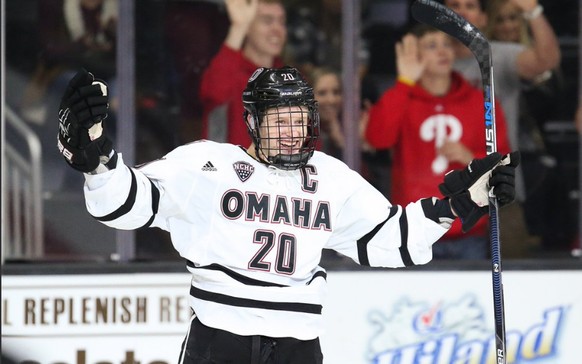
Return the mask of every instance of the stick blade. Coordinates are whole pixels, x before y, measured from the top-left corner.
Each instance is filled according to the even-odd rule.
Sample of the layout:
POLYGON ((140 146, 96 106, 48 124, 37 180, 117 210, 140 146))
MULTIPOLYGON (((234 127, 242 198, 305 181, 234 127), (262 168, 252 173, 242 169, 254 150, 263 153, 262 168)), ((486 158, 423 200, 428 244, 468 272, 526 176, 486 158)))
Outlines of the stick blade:
POLYGON ((479 63, 482 71, 487 71, 483 75, 484 79, 489 77, 489 68, 491 65, 491 52, 490 45, 486 37, 473 25, 465 19, 447 7, 439 3, 432 0, 415 0, 411 7, 411 12, 413 17, 420 22, 434 27, 446 33, 459 41, 471 50, 479 63))
POLYGON ((447 7, 441 4, 431 0, 416 0, 411 7, 411 12, 414 18, 420 22, 430 25, 446 33, 462 42, 466 46, 470 48, 475 39, 485 39, 482 33, 474 26, 465 19, 447 7))

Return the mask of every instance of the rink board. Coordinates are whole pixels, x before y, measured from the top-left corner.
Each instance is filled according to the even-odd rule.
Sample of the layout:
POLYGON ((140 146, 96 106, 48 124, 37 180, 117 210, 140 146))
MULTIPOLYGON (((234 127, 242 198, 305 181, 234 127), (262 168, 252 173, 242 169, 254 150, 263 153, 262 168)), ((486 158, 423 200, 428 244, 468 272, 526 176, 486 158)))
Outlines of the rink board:
MULTIPOLYGON (((2 351, 23 362, 86 364, 120 363, 151 364, 176 363, 190 315, 187 295, 190 277, 185 273, 133 273, 127 274, 32 275, 2 276, 2 351)), ((321 339, 326 363, 435 364, 464 363, 493 364, 493 309, 491 287, 491 273, 486 271, 430 271, 382 270, 383 271, 328 272, 328 291, 324 314, 325 327, 321 339)), ((582 355, 582 270, 562 270, 558 271, 508 271, 503 274, 507 340, 507 363, 577 363, 582 355)))

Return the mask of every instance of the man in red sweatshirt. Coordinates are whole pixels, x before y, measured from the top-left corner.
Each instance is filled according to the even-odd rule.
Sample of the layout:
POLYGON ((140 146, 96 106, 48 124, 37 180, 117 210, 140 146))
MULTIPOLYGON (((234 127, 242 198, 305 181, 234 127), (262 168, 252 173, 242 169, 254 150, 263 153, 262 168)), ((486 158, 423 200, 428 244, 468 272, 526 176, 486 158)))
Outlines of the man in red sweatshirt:
POLYGON ((202 75, 200 90, 200 97, 204 108, 203 113, 202 138, 213 139, 247 147, 251 142, 243 118, 243 108, 241 100, 241 93, 245 88, 250 77, 258 67, 282 67, 283 63, 280 57, 287 38, 286 19, 286 12, 280 0, 226 0, 226 6, 231 25, 223 45, 202 75), (226 120, 225 131, 212 132, 211 128, 220 128, 219 123, 226 120), (224 141, 214 135, 225 134, 224 141))
MULTIPOLYGON (((452 41, 446 34, 426 25, 418 25, 396 45, 397 67, 398 76, 396 84, 386 92, 371 109, 366 134, 367 141, 376 149, 391 148, 393 158, 390 200, 397 204, 406 204, 428 194, 439 196, 438 183, 448 171, 464 167, 474 158, 486 156, 483 96, 480 90, 472 86, 453 70, 454 54, 452 41)), ((463 235, 460 223, 456 222, 446 235, 433 248, 434 257, 444 259, 484 259, 488 257, 487 219, 481 219, 469 233, 463 235)), ((500 106, 496 103, 496 122, 498 150, 502 153, 509 152, 505 118, 500 106)))

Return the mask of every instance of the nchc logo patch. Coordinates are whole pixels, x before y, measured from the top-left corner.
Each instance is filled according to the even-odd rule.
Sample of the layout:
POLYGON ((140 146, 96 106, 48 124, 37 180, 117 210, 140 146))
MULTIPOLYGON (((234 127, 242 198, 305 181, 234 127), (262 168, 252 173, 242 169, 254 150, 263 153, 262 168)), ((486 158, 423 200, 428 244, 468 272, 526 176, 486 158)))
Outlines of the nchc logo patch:
POLYGON ((254 166, 246 162, 242 161, 238 161, 238 162, 233 163, 233 167, 237 175, 242 182, 244 182, 249 179, 252 174, 254 171, 254 166))

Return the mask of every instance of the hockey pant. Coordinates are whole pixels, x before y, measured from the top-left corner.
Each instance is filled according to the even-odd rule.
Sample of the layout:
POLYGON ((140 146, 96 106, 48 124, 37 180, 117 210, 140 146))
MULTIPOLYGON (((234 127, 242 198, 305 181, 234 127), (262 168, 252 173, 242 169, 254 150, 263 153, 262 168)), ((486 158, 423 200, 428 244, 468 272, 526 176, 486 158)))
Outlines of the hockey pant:
POLYGON ((236 364, 321 364, 323 360, 319 339, 305 341, 294 338, 274 338, 263 336, 243 336, 234 334, 227 331, 213 328, 203 325, 196 316, 191 322, 189 331, 182 345, 179 364, 225 364, 229 363, 236 364))

